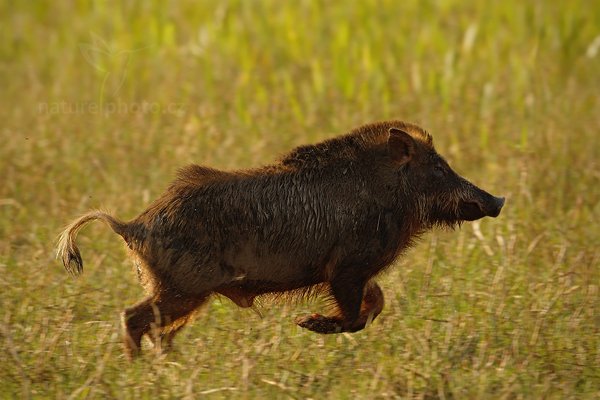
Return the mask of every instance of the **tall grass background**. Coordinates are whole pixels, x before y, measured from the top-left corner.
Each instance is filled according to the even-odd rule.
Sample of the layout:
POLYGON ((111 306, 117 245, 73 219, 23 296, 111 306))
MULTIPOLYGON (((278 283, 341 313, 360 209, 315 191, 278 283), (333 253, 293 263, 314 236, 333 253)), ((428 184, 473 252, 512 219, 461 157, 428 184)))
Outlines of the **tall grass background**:
POLYGON ((455 0, 423 1, 295 2, 230 0, 221 2, 101 1, 1 1, 0 11, 0 398, 329 398, 598 398, 600 394, 600 3, 593 1, 466 2, 455 0), (457 232, 432 231, 379 280, 386 295, 386 310, 366 331, 323 337, 294 326, 293 317, 319 309, 320 303, 263 304, 260 316, 219 298, 206 307, 196 322, 178 337, 174 353, 157 355, 146 344, 143 359, 130 365, 121 355, 118 312, 144 297, 118 237, 100 224, 88 227, 78 238, 87 269, 79 280, 70 279, 52 255, 56 234, 73 217, 95 206, 107 208, 123 219, 132 218, 162 192, 178 167, 194 162, 224 169, 238 169, 269 163, 293 147, 338 135, 362 124, 383 119, 401 119, 417 123, 433 134, 436 146, 457 171, 493 193, 508 197, 501 217, 466 224, 457 232))

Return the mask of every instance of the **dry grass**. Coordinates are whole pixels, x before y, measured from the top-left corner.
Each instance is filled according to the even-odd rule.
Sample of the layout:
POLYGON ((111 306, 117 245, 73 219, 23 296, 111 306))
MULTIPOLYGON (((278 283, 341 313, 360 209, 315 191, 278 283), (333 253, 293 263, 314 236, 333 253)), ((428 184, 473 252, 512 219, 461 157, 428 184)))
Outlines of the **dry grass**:
POLYGON ((293 6, 277 2, 130 2, 4 2, 0 4, 0 283, 0 397, 49 398, 233 398, 598 398, 600 394, 600 227, 600 104, 598 94, 600 86, 600 8, 593 1, 468 3, 450 0, 437 2, 365 1, 358 3, 301 2, 293 6), (491 192, 508 196, 502 217, 465 225, 458 232, 432 232, 381 280, 387 302, 384 312, 367 330, 353 335, 321 336, 296 328, 292 317, 318 309, 319 304, 265 304, 262 317, 218 299, 178 339, 176 352, 163 357, 147 352, 142 361, 128 365, 119 346, 118 312, 143 297, 118 238, 100 224, 83 231, 79 239, 87 270, 79 280, 72 280, 53 257, 54 237, 71 218, 91 208, 107 207, 124 219, 134 216, 162 191, 178 167, 192 161, 221 168, 242 168, 268 162, 295 145, 333 136, 364 123, 387 118, 407 119, 426 127, 457 170, 491 192))

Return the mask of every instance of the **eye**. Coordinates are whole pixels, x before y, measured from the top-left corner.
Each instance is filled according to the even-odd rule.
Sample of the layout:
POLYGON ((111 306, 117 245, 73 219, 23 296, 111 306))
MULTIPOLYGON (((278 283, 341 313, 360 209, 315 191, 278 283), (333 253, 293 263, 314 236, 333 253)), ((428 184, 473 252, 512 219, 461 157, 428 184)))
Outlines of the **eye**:
POLYGON ((434 167, 434 175, 437 177, 441 177, 445 176, 446 172, 445 168, 440 164, 436 164, 434 167))

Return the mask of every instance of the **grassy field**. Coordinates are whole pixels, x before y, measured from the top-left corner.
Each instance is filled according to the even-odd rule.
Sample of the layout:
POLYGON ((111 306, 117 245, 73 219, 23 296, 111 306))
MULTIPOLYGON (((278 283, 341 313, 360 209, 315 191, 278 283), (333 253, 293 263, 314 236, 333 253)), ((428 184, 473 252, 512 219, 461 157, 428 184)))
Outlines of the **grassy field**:
POLYGON ((572 399, 600 397, 600 4, 594 1, 464 2, 459 0, 354 2, 303 1, 288 3, 273 1, 172 2, 1 1, 0 15, 0 398, 285 398, 572 399), (81 278, 72 280, 54 258, 53 249, 58 231, 74 217, 94 207, 107 208, 123 219, 133 218, 166 187, 177 168, 191 161, 227 170, 267 164, 294 146, 331 137, 368 122, 395 118, 416 122, 433 134, 436 146, 458 172, 508 201, 500 218, 466 224, 457 232, 433 231, 379 279, 386 296, 385 311, 366 331, 322 337, 294 326, 293 317, 320 309, 321 303, 263 304, 260 316, 216 298, 178 339, 174 353, 155 355, 148 346, 142 360, 129 365, 120 347, 119 312, 144 297, 119 238, 100 223, 87 228, 78 239, 87 268, 81 278))

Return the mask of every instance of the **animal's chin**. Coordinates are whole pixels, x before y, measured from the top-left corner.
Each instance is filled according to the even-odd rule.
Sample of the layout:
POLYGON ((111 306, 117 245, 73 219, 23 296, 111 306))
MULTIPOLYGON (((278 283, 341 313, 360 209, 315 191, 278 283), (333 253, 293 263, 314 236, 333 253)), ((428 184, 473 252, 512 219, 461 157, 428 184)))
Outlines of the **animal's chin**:
POLYGON ((453 220, 448 220, 444 221, 440 224, 442 227, 443 228, 453 230, 460 228, 463 221, 464 220, 455 219, 451 219, 453 220))
POLYGON ((444 229, 454 230, 460 227, 464 220, 457 217, 453 215, 448 215, 442 218, 437 218, 429 224, 429 228, 437 227, 444 229))

